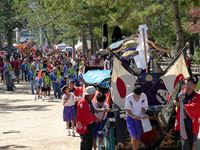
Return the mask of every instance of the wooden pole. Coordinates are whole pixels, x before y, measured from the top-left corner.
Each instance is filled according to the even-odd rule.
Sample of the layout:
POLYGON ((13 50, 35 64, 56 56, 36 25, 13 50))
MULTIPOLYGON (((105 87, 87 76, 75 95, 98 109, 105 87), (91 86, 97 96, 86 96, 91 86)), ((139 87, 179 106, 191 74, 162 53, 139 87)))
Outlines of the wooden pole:
POLYGON ((145 34, 144 27, 142 30, 143 34, 143 38, 144 46, 145 60, 146 68, 146 74, 148 74, 148 70, 147 57, 147 52, 146 45, 145 34))

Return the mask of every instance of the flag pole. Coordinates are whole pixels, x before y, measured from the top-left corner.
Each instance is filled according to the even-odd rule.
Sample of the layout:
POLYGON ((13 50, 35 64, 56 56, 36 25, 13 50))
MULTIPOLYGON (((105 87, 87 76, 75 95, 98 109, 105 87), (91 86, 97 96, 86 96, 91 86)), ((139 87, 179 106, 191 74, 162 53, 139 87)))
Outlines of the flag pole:
POLYGON ((107 49, 115 56, 116 56, 116 57, 121 63, 124 68, 128 70, 128 72, 129 72, 134 75, 138 77, 138 79, 146 85, 149 89, 150 90, 154 92, 155 92, 155 94, 159 96, 162 100, 165 100, 163 97, 152 88, 148 85, 148 83, 144 80, 131 68, 126 64, 128 63, 123 62, 118 55, 114 53, 111 49, 107 49))
MULTIPOLYGON (((164 71, 162 74, 163 75, 170 69, 168 68, 172 68, 171 67, 179 57, 189 45, 189 42, 187 42, 180 52, 179 52, 169 65, 164 71)), ((156 82, 155 80, 155 83, 150 87, 152 88, 158 83, 161 77, 161 75, 156 82)), ((149 89, 146 94, 150 92, 152 90, 150 89, 149 89)))
POLYGON ((164 71, 163 74, 165 74, 168 70, 174 63, 180 55, 184 52, 185 48, 187 48, 189 46, 189 42, 187 42, 180 52, 179 52, 169 65, 164 71))
POLYGON ((144 27, 142 30, 143 34, 143 38, 144 48, 145 58, 146 70, 146 74, 148 74, 148 70, 147 57, 147 52, 146 45, 145 34, 144 27))

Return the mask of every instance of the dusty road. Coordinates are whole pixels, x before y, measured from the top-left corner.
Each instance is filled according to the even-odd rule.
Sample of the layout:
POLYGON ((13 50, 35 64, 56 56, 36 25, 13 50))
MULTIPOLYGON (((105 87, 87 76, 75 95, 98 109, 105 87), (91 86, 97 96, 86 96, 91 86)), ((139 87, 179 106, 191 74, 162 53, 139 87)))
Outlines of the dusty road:
MULTIPOLYGON (((65 129, 65 125, 62 119, 62 105, 60 101, 54 101, 51 96, 50 99, 43 102, 42 100, 34 101, 34 95, 30 95, 30 86, 26 83, 21 83, 19 86, 18 84, 15 92, 9 92, 5 91, 5 86, 0 82, 0 143, 0 150, 79 150, 80 139, 77 133, 75 137, 68 137, 65 129)), ((196 145, 196 150, 200 150, 200 142, 198 141, 196 145)))
POLYGON ((67 132, 66 131, 64 122, 62 120, 62 105, 60 102, 56 102, 52 100, 48 100, 44 102, 40 100, 34 102, 34 96, 30 94, 30 88, 27 83, 23 83, 17 86, 16 92, 8 92, 1 89, 5 89, 5 86, 2 86, 2 83, 0 83, 0 88, 1 86, 0 93, 0 150, 47 150, 79 150, 80 139, 76 133, 76 137, 71 137, 67 136, 67 132))

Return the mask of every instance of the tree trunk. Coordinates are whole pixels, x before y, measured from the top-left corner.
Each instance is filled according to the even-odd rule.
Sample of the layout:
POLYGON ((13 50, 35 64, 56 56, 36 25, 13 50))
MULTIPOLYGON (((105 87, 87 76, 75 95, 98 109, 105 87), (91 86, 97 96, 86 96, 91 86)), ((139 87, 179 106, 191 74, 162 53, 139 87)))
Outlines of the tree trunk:
POLYGON ((93 56, 94 52, 94 44, 93 31, 93 26, 91 22, 89 24, 89 31, 91 44, 91 53, 93 56))
POLYGON ((175 27, 176 35, 176 53, 178 52, 183 48, 185 43, 184 39, 184 35, 181 24, 181 21, 179 9, 179 5, 178 0, 172 0, 171 6, 172 4, 173 19, 175 27))
POLYGON ((56 35, 57 37, 55 26, 55 24, 54 24, 51 26, 52 30, 52 35, 53 33, 52 40, 50 40, 54 43, 58 44, 56 40, 56 35))
POLYGON ((87 55, 88 57, 88 52, 87 41, 86 32, 84 27, 82 27, 82 52, 84 57, 87 51, 87 55))
POLYGON ((7 35, 8 48, 11 49, 13 46, 13 42, 12 38, 13 38, 12 34, 12 30, 8 30, 7 35))
POLYGON ((149 16, 146 16, 145 18, 145 22, 148 28, 147 35, 148 33, 148 38, 151 39, 152 39, 151 30, 150 26, 151 28, 151 21, 149 16))
POLYGON ((99 49, 97 45, 97 41, 95 37, 94 38, 94 47, 93 45, 94 49, 95 54, 97 53, 95 52, 99 49))
POLYGON ((76 45, 75 41, 76 43, 75 38, 74 36, 72 39, 73 40, 72 43, 73 50, 72 53, 72 57, 74 61, 76 57, 76 54, 75 43, 76 45))
POLYGON ((0 48, 3 48, 3 34, 0 34, 0 48))

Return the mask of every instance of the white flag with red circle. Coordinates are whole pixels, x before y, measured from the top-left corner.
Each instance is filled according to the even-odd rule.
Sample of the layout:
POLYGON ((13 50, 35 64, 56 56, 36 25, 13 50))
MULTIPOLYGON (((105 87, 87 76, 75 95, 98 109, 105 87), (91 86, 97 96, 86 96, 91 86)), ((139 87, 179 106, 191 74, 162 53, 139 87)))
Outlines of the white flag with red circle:
POLYGON ((127 95, 129 95, 132 91, 134 87, 136 81, 138 77, 133 75, 130 73, 122 66, 120 61, 115 58, 113 60, 113 69, 111 85, 111 93, 112 99, 115 104, 121 108, 124 108, 125 100, 127 95))
POLYGON ((163 81, 167 89, 170 94, 174 91, 175 85, 176 84, 180 77, 185 77, 183 78, 189 77, 189 73, 186 66, 185 60, 183 54, 181 54, 174 63, 171 67, 167 72, 167 73, 162 76, 161 78, 163 81))

